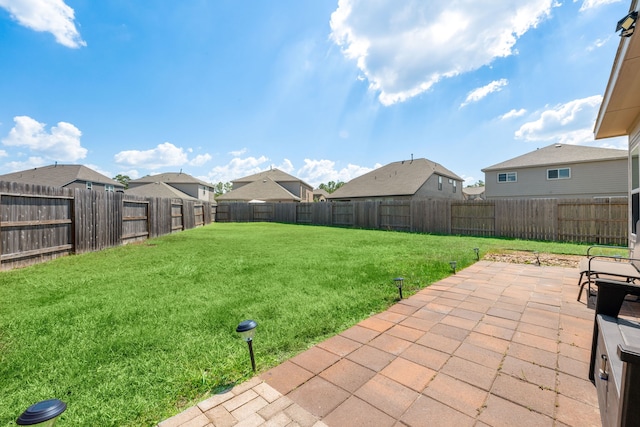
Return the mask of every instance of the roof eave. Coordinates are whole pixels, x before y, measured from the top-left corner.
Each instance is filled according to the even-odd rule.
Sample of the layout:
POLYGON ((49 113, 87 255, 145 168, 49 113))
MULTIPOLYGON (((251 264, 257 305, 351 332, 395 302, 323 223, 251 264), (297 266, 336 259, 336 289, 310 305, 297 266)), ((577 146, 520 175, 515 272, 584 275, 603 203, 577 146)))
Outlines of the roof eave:
MULTIPOLYGON (((637 122, 640 115, 640 79, 635 78, 640 74, 640 40, 635 33, 630 37, 622 37, 617 50, 610 76, 594 126, 594 133, 595 139, 601 139, 628 135, 633 125, 637 122)), ((633 0, 630 7, 630 11, 637 10, 637 0, 633 0)))

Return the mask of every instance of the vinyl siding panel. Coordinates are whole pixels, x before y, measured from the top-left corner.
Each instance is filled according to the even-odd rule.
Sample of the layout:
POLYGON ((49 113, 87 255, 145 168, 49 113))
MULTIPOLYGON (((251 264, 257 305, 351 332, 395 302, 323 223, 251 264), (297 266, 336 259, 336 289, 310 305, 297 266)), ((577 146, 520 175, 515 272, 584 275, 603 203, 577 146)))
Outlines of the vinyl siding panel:
MULTIPOLYGON (((638 195, 636 194, 635 196, 631 196, 630 199, 628 216, 629 220, 629 229, 628 233, 629 237, 629 247, 634 250, 634 256, 637 256, 640 251, 640 240, 637 235, 637 229, 634 234, 634 225, 633 223, 639 215, 640 209, 638 195)), ((636 122, 629 136, 629 153, 640 144, 640 122, 636 122)), ((628 184, 629 191, 632 192, 633 188, 631 175, 629 175, 628 184)), ((629 155, 628 170, 631 170, 631 157, 629 155)))
POLYGON ((442 176, 442 190, 438 189, 438 175, 434 173, 430 176, 414 195, 413 199, 444 199, 461 200, 463 199, 462 188, 462 182, 451 179, 452 182, 449 182, 450 178, 442 176), (456 192, 453 191, 453 182, 456 182, 456 192))
POLYGON ((627 186, 628 182, 627 159, 612 160, 574 164, 556 165, 485 172, 485 191, 487 199, 508 198, 573 198, 596 197, 626 197, 628 193, 627 186), (571 178, 567 179, 547 180, 547 169, 571 168, 571 178), (517 182, 497 182, 498 173, 517 172, 517 182))

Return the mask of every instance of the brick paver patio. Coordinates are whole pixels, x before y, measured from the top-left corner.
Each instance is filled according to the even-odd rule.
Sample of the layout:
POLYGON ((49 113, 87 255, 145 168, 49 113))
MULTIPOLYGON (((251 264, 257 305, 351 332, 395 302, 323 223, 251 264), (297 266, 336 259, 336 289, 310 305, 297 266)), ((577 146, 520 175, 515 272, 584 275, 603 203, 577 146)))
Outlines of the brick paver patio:
POLYGON ((595 386, 587 379, 594 313, 585 303, 576 301, 578 270, 573 268, 514 264, 480 261, 474 265, 427 288, 380 313, 321 343, 224 394, 215 395, 193 407, 160 423, 159 427, 336 426, 520 426, 601 426, 595 386))

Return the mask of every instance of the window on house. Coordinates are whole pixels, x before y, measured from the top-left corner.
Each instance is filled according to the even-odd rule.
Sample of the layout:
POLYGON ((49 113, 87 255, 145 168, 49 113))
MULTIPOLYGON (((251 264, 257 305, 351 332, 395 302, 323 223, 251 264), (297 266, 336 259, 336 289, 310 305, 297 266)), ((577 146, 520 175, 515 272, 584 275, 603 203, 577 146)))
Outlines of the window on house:
POLYGON ((570 178, 570 168, 559 168, 557 169, 548 169, 547 172, 547 179, 549 180, 562 179, 566 179, 570 178))
POLYGON ((108 192, 114 192, 114 185, 110 185, 108 184, 106 185, 105 186, 105 190, 108 192))
POLYGON ((453 193, 456 193, 457 189, 457 181, 454 180, 453 183, 453 193))
POLYGON ((86 189, 88 190, 92 190, 92 182, 86 182, 86 189))
POLYGON ((438 176, 438 190, 440 190, 441 191, 443 186, 442 177, 443 176, 438 176))
POLYGON ((509 172, 505 173, 498 173, 497 178, 497 179, 499 183, 512 182, 517 182, 517 172, 509 172))

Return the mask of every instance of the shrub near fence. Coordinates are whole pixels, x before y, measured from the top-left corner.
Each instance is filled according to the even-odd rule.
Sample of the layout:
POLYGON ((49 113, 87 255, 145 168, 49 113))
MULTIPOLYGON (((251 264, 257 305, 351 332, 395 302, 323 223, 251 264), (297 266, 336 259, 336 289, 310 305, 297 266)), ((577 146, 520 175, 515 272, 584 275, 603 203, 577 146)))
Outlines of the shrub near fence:
POLYGON ((628 202, 626 198, 614 199, 525 199, 477 201, 428 200, 389 202, 286 203, 263 203, 259 204, 237 203, 219 204, 216 209, 216 220, 220 222, 271 221, 277 222, 307 224, 444 234, 517 238, 521 239, 616 245, 626 246, 628 242, 628 202))
POLYGON ((210 203, 200 201, 162 198, 144 198, 125 195, 121 193, 78 190, 15 183, 0 181, 0 269, 4 270, 36 263, 69 254, 96 251, 203 225, 212 222, 213 209, 210 203))

